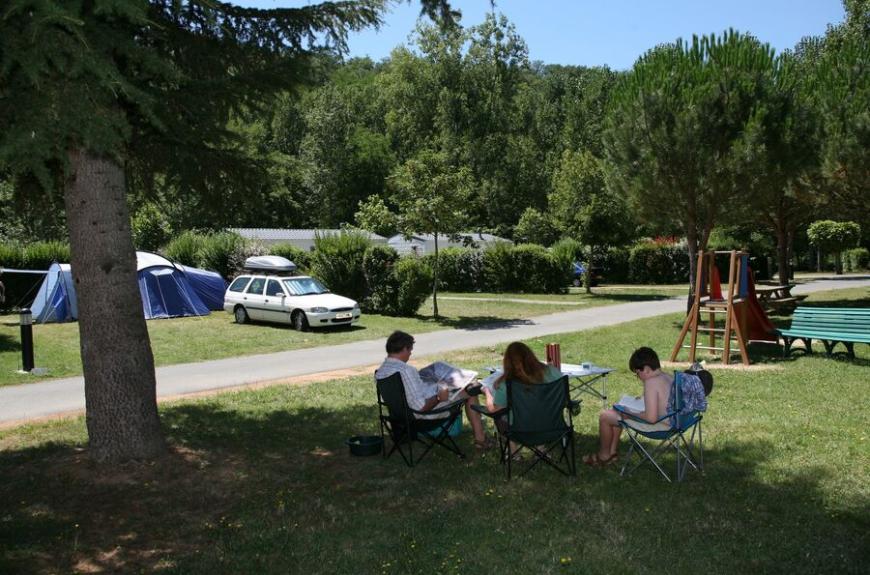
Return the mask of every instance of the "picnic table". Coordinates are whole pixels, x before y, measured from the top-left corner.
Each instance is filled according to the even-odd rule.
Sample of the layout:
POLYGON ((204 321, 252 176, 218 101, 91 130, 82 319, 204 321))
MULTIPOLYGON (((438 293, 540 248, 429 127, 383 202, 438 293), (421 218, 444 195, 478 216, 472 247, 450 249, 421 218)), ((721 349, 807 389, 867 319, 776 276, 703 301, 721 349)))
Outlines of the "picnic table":
POLYGON ((603 367, 587 364, 574 364, 562 363, 559 370, 564 374, 574 379, 575 384, 570 386, 571 394, 576 394, 585 393, 601 399, 603 407, 606 407, 607 396, 606 391, 606 378, 609 373, 615 371, 613 368, 603 367), (600 390, 594 386, 600 382, 600 390))
POLYGON ((767 311, 773 310, 790 312, 794 310, 798 303, 807 297, 806 295, 795 295, 791 294, 791 289, 797 284, 767 285, 762 284, 755 286, 756 295, 760 305, 767 311))

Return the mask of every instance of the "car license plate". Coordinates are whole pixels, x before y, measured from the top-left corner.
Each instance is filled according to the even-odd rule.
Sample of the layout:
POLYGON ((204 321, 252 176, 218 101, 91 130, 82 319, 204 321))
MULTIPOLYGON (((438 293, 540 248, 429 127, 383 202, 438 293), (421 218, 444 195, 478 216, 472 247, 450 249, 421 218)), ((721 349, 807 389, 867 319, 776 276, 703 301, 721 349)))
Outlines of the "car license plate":
POLYGON ((345 319, 353 317, 351 312, 346 312, 344 313, 338 313, 335 315, 335 319, 345 319))

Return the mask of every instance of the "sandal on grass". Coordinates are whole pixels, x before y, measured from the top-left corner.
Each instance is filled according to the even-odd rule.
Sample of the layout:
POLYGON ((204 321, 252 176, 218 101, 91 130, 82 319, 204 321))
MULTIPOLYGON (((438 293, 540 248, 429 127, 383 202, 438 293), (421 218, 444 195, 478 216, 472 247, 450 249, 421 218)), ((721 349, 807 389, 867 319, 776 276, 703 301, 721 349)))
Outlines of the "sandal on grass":
POLYGON ((582 458, 583 463, 589 466, 594 467, 605 467, 610 465, 614 463, 618 460, 618 454, 615 454, 610 457, 606 459, 601 459, 597 453, 593 453, 587 455, 582 458))
POLYGON ((475 448, 482 451, 486 451, 492 449, 495 445, 494 441, 490 436, 485 436, 484 440, 474 440, 474 444, 475 448))

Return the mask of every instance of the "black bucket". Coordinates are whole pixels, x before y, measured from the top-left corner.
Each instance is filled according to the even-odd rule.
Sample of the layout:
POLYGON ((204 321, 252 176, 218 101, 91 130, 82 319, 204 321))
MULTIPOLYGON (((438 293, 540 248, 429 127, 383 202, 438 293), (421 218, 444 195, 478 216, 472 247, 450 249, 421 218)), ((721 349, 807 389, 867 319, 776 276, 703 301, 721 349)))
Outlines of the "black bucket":
POLYGON ((355 456, 368 456, 380 454, 383 448, 383 440, 381 436, 352 436, 345 441, 349 447, 350 453, 355 456))

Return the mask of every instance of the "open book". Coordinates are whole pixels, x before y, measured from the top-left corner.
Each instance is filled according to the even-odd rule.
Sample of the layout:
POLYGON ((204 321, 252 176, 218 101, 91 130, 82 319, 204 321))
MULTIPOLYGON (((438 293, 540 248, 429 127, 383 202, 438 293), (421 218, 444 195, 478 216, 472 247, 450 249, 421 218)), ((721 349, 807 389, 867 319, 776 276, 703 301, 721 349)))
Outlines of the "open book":
POLYGON ((467 385, 475 380, 477 372, 456 367, 444 362, 435 362, 419 370, 419 374, 423 382, 435 385, 446 385, 450 390, 450 399, 467 385))
POLYGON ((636 413, 641 413, 645 411, 645 403, 643 397, 636 397, 628 395, 623 395, 615 405, 621 406, 623 408, 628 411, 636 413))

